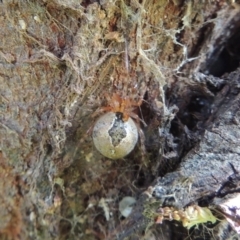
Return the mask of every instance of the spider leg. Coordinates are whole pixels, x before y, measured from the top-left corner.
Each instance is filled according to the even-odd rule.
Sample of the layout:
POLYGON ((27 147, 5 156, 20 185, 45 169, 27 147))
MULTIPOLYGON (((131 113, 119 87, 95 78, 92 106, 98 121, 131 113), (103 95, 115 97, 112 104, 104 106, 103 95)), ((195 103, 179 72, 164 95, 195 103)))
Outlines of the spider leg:
MULTIPOLYGON (((141 128, 139 122, 139 120, 136 124, 139 136, 140 142, 141 154, 141 158, 144 159, 146 158, 144 158, 146 154, 145 141, 145 137, 144 133, 141 128)), ((139 172, 141 170, 140 168, 139 172)))
POLYGON ((146 151, 145 144, 145 136, 141 128, 140 127, 139 125, 138 127, 139 136, 140 140, 141 148, 142 155, 145 155, 146 151))
POLYGON ((145 127, 147 127, 147 125, 143 119, 142 119, 136 114, 132 112, 128 114, 130 115, 129 116, 136 120, 138 123, 138 125, 140 121, 144 126, 145 127))
POLYGON ((105 106, 107 107, 102 107, 97 109, 91 116, 93 118, 94 118, 100 114, 104 112, 112 111, 112 107, 110 106, 105 106))

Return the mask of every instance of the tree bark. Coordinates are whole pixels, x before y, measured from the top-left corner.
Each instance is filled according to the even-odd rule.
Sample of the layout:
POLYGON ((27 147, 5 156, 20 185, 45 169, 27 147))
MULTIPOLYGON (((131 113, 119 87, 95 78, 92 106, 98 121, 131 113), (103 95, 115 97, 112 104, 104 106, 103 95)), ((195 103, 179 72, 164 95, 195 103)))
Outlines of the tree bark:
POLYGON ((0 174, 1 178, 0 219, 0 239, 195 239, 240 239, 240 176, 239 151, 240 132, 239 95, 240 91, 239 46, 240 8, 236 1, 210 1, 100 0, 84 0, 80 1, 62 0, 31 0, 27 1, 3 0, 0 4, 1 43, 0 52, 0 89, 1 93, 0 114, 0 174), (138 127, 139 143, 130 154, 122 159, 112 160, 101 155, 93 145, 91 131, 97 118, 106 112, 113 110, 133 119, 138 127), (136 201, 129 216, 123 217, 118 204, 129 195, 136 201))

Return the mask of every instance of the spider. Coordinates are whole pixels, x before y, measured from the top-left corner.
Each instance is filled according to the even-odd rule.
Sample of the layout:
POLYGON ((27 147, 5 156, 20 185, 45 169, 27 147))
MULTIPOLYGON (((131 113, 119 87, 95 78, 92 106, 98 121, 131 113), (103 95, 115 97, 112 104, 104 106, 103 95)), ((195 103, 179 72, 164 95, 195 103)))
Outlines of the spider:
POLYGON ((136 120, 138 123, 138 125, 140 120, 146 127, 146 124, 134 111, 141 106, 142 102, 143 102, 143 98, 140 98, 140 100, 136 101, 132 99, 130 98, 132 97, 120 97, 122 96, 118 93, 113 93, 112 97, 108 96, 110 95, 105 95, 105 97, 109 105, 105 107, 102 107, 101 110, 106 111, 110 111, 116 113, 120 113, 124 122, 128 121, 129 117, 130 117, 136 120))
POLYGON ((93 128, 92 135, 94 144, 98 151, 103 155, 111 159, 117 159, 122 158, 129 154, 134 148, 140 135, 142 149, 143 147, 143 141, 144 137, 141 129, 140 128, 140 120, 146 127, 146 123, 135 113, 136 108, 141 106, 143 99, 141 97, 139 101, 136 101, 129 96, 125 97, 121 97, 119 93, 115 92, 111 97, 109 95, 105 95, 106 100, 108 103, 108 105, 100 108, 98 112, 107 112, 99 118, 96 122, 93 128))

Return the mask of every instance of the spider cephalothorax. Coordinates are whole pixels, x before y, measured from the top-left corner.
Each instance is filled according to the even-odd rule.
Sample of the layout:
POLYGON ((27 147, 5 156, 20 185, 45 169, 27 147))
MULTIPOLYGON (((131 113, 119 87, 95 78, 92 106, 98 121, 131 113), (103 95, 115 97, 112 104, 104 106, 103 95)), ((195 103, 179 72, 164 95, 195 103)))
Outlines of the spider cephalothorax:
POLYGON ((106 98, 108 105, 99 110, 105 112, 96 122, 94 126, 92 135, 94 144, 99 152, 105 156, 112 159, 117 159, 122 158, 129 154, 133 149, 138 141, 139 123, 140 118, 138 116, 134 111, 142 104, 142 98, 138 101, 134 101, 129 97, 121 97, 119 93, 114 93, 111 97, 106 95, 106 98), (133 120, 134 118, 137 122, 137 125, 133 120))
POLYGON ((102 110, 107 111, 111 111, 115 113, 121 113, 122 115, 122 119, 123 121, 127 121, 129 118, 130 117, 138 121, 140 120, 140 119, 136 113, 134 112, 138 106, 139 108, 142 103, 142 98, 138 101, 136 101, 131 98, 127 96, 125 97, 121 97, 119 93, 113 93, 112 97, 106 96, 106 99, 108 103, 108 106, 102 108, 102 110))

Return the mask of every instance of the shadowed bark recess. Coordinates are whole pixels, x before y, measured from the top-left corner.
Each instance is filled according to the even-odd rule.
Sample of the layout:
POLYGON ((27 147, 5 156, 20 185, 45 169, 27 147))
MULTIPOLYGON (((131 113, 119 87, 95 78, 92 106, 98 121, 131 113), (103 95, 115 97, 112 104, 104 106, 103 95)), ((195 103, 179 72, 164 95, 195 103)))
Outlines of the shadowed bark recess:
POLYGON ((240 123, 240 70, 239 66, 240 54, 240 7, 236 1, 207 1, 103 0, 97 1, 47 0, 2 0, 0 4, 0 25, 1 29, 0 56, 0 191, 0 239, 56 239, 63 240, 82 239, 86 240, 95 239, 165 239, 240 239, 240 166, 239 161, 240 123), (131 153, 122 159, 112 160, 101 155, 94 147, 91 134, 95 121, 107 111, 115 111, 118 116, 131 117, 137 125, 139 136, 138 144, 131 153), (122 207, 124 197, 132 197, 132 206, 122 207))

